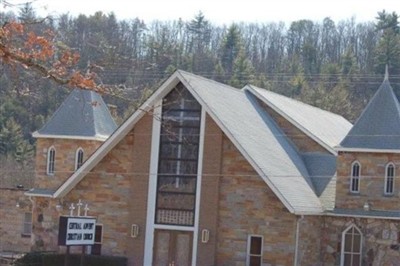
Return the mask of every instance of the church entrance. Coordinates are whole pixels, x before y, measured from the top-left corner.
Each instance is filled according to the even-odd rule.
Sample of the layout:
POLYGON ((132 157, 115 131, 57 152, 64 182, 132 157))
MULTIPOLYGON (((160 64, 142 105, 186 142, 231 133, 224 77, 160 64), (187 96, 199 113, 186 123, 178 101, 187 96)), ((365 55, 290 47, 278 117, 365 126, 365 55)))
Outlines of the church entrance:
POLYGON ((193 232, 184 231, 166 230, 155 230, 154 239, 153 266, 187 266, 191 265, 192 257, 192 252, 193 232))

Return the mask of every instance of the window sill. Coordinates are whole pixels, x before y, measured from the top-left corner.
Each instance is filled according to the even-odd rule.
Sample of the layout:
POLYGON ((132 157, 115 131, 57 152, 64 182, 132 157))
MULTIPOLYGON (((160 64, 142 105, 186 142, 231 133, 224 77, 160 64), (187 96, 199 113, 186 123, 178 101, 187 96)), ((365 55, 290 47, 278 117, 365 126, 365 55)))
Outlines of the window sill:
POLYGON ((386 198, 392 198, 396 196, 393 194, 383 194, 382 196, 386 198))

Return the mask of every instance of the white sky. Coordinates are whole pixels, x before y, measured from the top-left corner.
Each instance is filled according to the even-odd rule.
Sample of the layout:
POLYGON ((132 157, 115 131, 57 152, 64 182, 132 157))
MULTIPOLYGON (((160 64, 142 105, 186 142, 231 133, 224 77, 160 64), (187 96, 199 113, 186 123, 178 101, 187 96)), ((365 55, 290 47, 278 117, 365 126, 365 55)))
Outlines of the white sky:
MULTIPOLYGON (((119 19, 132 19, 137 17, 147 22, 154 20, 176 20, 181 17, 184 21, 192 19, 201 10, 207 19, 214 24, 229 24, 233 22, 276 22, 283 21, 288 23, 295 20, 308 19, 321 22, 323 18, 328 17, 336 21, 355 17, 357 22, 366 21, 374 21, 378 11, 386 10, 390 13, 394 11, 400 15, 400 0, 395 0, 32 0, 37 13, 43 16, 47 14, 55 15, 69 12, 73 16, 81 13, 91 15, 98 10, 107 13, 113 11, 119 19)), ((30 0, 8 0, 12 3, 22 3, 30 0)))

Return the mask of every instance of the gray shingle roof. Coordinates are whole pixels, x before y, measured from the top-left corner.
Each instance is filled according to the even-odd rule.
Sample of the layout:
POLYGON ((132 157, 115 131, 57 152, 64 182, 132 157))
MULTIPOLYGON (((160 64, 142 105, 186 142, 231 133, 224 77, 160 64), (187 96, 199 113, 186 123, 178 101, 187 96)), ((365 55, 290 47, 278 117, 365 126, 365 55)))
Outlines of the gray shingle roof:
POLYGON ((316 153, 304 153, 302 156, 309 173, 311 179, 313 183, 316 193, 325 209, 330 210, 334 208, 336 188, 336 156, 332 154, 324 153, 316 153))
POLYGON ((373 97, 356 122, 354 126, 349 133, 341 143, 339 148, 366 149, 400 150, 400 106, 387 77, 385 79, 373 97))
POLYGON ((332 158, 319 156, 314 157, 300 154, 260 104, 255 95, 246 89, 239 90, 223 84, 182 71, 176 71, 132 116, 128 118, 104 144, 88 159, 86 163, 67 180, 52 196, 61 197, 69 193, 103 157, 124 138, 147 111, 148 111, 179 82, 182 82, 238 149, 254 168, 257 173, 266 183, 287 208, 290 212, 298 214, 322 214, 325 206, 321 206, 326 193, 327 202, 332 200, 331 193, 334 189, 335 177, 331 178, 329 184, 319 184, 314 179, 315 190, 312 179, 321 174, 315 165, 318 160, 332 163, 332 158), (321 194, 320 199, 316 194, 321 194))
POLYGON ((206 110, 221 127, 225 133, 249 161, 260 175, 288 208, 295 213, 319 213, 323 210, 321 204, 315 193, 306 167, 301 157, 273 120, 263 109, 256 100, 255 96, 246 90, 240 90, 179 70, 184 83, 206 110))
POLYGON ((98 93, 87 90, 74 89, 45 125, 33 134, 34 137, 41 137, 90 138, 103 140, 109 137, 117 127, 109 111, 107 106, 100 95, 98 93))
POLYGON ((253 86, 246 86, 245 89, 247 89, 253 93, 270 107, 283 116, 306 134, 331 151, 342 141, 352 127, 351 123, 341 116, 318 108, 273 92, 253 86))

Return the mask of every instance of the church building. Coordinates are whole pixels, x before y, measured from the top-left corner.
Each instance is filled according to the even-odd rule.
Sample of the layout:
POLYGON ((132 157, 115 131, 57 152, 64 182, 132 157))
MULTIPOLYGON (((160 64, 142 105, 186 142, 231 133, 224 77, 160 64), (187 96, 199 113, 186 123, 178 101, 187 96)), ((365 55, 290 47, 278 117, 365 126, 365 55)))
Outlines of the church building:
POLYGON ((60 216, 80 211, 96 218, 95 245, 86 251, 100 255, 115 255, 127 257, 129 265, 250 265, 396 265, 400 259, 399 233, 400 229, 400 180, 400 104, 392 89, 387 74, 374 96, 354 125, 340 116, 264 89, 249 85, 238 89, 178 69, 129 117, 117 128, 103 100, 95 92, 74 90, 49 121, 32 135, 37 139, 36 156, 36 172, 34 188, 24 193, 32 202, 32 250, 65 252, 65 247, 58 246, 58 222, 60 216))

